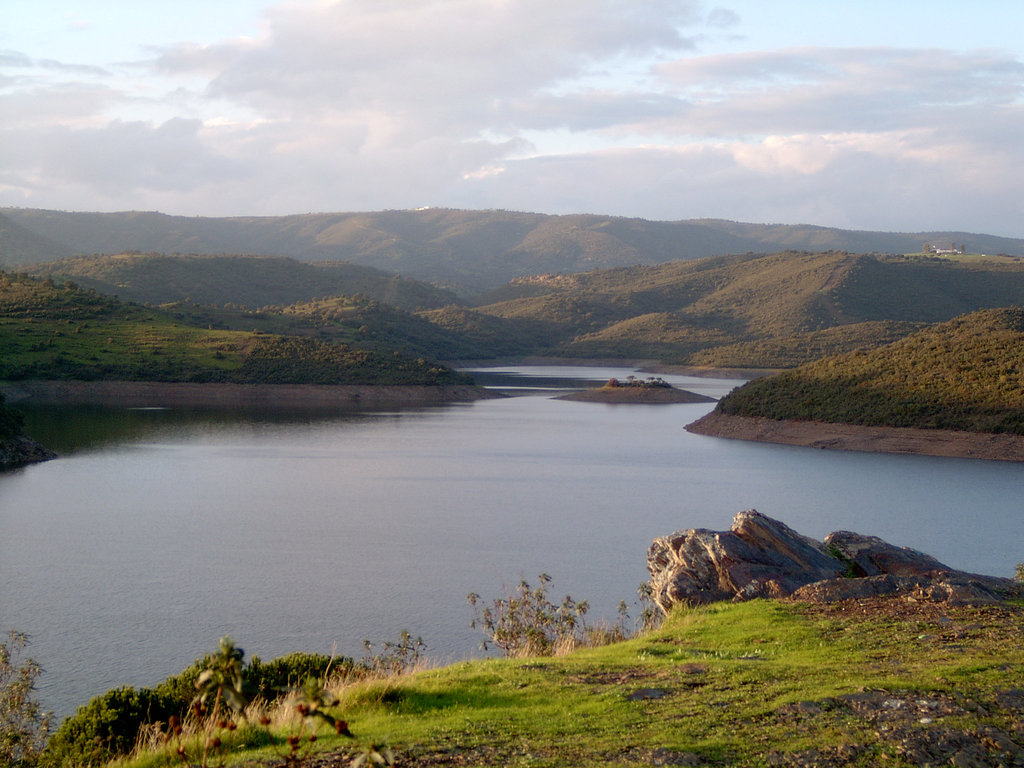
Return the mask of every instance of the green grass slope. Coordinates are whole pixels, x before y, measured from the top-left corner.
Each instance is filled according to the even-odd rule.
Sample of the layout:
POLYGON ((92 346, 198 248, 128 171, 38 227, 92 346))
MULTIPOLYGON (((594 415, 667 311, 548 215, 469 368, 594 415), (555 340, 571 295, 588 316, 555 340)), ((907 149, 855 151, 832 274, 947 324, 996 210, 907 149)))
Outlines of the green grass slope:
MULTIPOLYGON (((737 604, 721 604, 673 613, 659 629, 628 641, 558 657, 460 662, 443 668, 343 688, 333 714, 346 720, 356 744, 324 726, 299 754, 309 766, 344 766, 371 744, 389 743, 398 766, 617 766, 627 768, 652 765, 777 766, 829 766, 1012 765, 1022 753, 1020 724, 1024 713, 1024 649, 1020 643, 1021 607, 1012 605, 969 608, 889 601, 827 607, 755 601, 737 604)), ((288 751, 284 741, 295 728, 276 731, 276 748, 254 738, 250 728, 225 737, 231 764, 255 765, 288 751)), ((134 768, 177 765, 172 743, 121 765, 134 768)))
POLYGON ((464 377, 425 359, 360 348, 323 339, 196 325, 184 315, 118 301, 78 286, 0 272, 0 380, 42 379, 273 383, 358 384, 430 384, 464 382, 464 377))
POLYGON ((927 328, 884 347, 830 357, 766 378, 752 381, 721 400, 716 409, 725 414, 796 420, 808 420, 866 425, 949 429, 993 433, 1024 434, 1024 310, 1016 308, 979 311, 927 328))

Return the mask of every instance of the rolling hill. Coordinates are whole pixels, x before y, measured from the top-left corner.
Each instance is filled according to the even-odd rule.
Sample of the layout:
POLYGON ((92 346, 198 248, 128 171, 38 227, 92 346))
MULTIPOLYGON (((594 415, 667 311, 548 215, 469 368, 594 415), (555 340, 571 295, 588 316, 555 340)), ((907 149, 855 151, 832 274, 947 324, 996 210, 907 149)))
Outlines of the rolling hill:
POLYGON ((69 279, 83 286, 133 302, 155 304, 186 301, 212 306, 232 305, 252 309, 275 305, 286 305, 339 295, 360 295, 406 310, 438 308, 459 302, 454 293, 417 281, 384 272, 370 267, 342 262, 311 264, 284 257, 175 255, 131 253, 74 257, 27 266, 24 271, 61 281, 69 279))
POLYGON ((271 217, 214 218, 173 216, 152 212, 80 213, 34 209, 0 208, 0 266, 22 265, 74 255, 137 252, 272 255, 316 262, 340 260, 370 266, 455 290, 467 297, 498 287, 513 279, 548 273, 567 273, 739 253, 768 253, 783 250, 844 250, 854 252, 908 253, 920 251, 924 242, 965 244, 971 252, 1024 256, 1024 240, 958 232, 900 233, 852 231, 800 225, 749 224, 711 219, 665 222, 584 214, 556 216, 495 210, 477 211, 439 209, 353 213, 326 213, 271 217))
MULTIPOLYGON (((668 362, 721 367, 787 367, 828 354, 887 343, 925 325, 978 309, 1024 304, 1024 263, 1012 258, 948 258, 788 252, 775 254, 722 257, 519 280, 483 297, 482 301, 500 299, 463 313, 498 317, 545 337, 547 347, 534 351, 552 355, 599 358, 648 358, 668 362)), ((443 310, 423 312, 424 317, 436 319, 443 310)))
POLYGON ((927 328, 881 348, 828 357, 770 377, 754 380, 719 401, 717 412, 728 415, 874 426, 907 427, 1024 435, 1024 310, 1018 308, 982 310, 927 328))
POLYGON ((173 312, 123 302, 68 283, 0 272, 0 380, 100 380, 190 382, 353 384, 423 384, 466 383, 466 378, 426 359, 403 355, 392 349, 369 349, 308 335, 288 335, 195 323, 183 312, 173 312))

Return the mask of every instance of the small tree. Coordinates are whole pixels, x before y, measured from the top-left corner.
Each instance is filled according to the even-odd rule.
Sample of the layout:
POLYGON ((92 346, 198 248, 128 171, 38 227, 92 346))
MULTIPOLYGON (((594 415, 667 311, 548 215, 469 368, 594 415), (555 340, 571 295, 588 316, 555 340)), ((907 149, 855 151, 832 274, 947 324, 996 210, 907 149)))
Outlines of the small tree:
POLYGON ((44 746, 49 730, 51 715, 42 713, 33 695, 36 680, 43 670, 32 658, 21 659, 21 654, 30 642, 27 635, 11 630, 5 642, 0 642, 0 764, 14 768, 24 768, 35 765, 44 746))

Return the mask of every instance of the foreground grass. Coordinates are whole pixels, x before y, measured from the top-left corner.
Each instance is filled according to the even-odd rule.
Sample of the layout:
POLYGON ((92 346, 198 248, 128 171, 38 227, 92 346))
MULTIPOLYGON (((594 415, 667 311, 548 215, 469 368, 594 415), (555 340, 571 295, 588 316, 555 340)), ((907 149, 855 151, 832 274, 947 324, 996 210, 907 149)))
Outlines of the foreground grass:
MULTIPOLYGON (((891 765, 951 764, 1005 765, 1024 763, 1024 606, 960 608, 888 600, 831 608, 763 601, 718 605, 675 613, 657 630, 633 640, 559 657, 470 661, 343 689, 337 713, 346 718, 360 745, 323 729, 305 763, 317 767, 346 765, 371 742, 391 744, 398 765, 510 765, 533 766, 590 765, 891 765)), ((282 765, 282 754, 241 729, 252 749, 227 755, 225 764, 282 765)), ((177 759, 167 750, 144 755, 125 765, 134 768, 175 764, 177 759)))

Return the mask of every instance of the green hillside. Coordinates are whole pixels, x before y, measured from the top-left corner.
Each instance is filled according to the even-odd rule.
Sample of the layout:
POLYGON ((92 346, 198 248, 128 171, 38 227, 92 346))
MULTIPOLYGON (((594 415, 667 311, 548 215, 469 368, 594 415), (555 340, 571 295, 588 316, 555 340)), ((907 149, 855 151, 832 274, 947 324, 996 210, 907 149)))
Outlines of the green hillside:
POLYGON ((668 363, 737 368, 785 368, 830 355, 887 344, 927 325, 982 308, 1024 305, 1024 260, 1005 257, 889 256, 828 251, 819 253, 790 252, 765 255, 747 254, 557 275, 536 275, 516 280, 483 295, 474 308, 457 305, 453 294, 413 281, 353 265, 314 265, 277 257, 128 255, 74 258, 34 267, 62 279, 67 276, 103 291, 162 304, 179 321, 211 330, 258 331, 352 345, 364 350, 446 360, 477 360, 542 355, 582 358, 644 358, 668 363))
POLYGON ((981 308, 1024 304, 1024 262, 1003 258, 945 259, 920 256, 855 255, 843 252, 787 253, 722 257, 518 280, 486 296, 474 312, 544 329, 547 347, 536 352, 575 357, 647 357, 675 363, 729 367, 785 367, 812 360, 819 356, 887 343, 921 326, 981 308))
MULTIPOLYGON (((255 709, 259 716, 207 726, 186 717, 182 729, 163 727, 134 756, 109 764, 129 768, 198 764, 211 743, 206 765, 330 767, 391 764, 413 768, 525 766, 548 768, 567 766, 638 768, 645 766, 822 767, 1011 766, 1020 763, 1024 654, 1020 640, 1022 609, 1019 602, 975 606, 882 598, 823 605, 762 600, 675 610, 660 627, 631 639, 561 655, 467 661, 401 674, 360 676, 350 660, 338 659, 325 681, 312 678, 297 699, 278 700, 255 709)), ((63 725, 42 756, 41 768, 79 768, 90 753, 98 766, 113 752, 132 749, 137 723, 177 689, 192 697, 202 661, 153 689, 120 688, 94 699, 63 725)), ((261 669, 285 669, 313 656, 298 654, 243 668, 248 680, 261 669)), ((395 655, 391 669, 400 670, 407 657, 395 655)))
POLYGON ((174 255, 130 253, 105 256, 84 256, 43 263, 25 268, 28 273, 51 277, 59 281, 70 279, 83 286, 133 302, 159 304, 189 300, 201 304, 217 306, 228 304, 254 309, 271 305, 287 305, 330 296, 359 294, 407 310, 438 308, 458 302, 455 294, 420 282, 385 273, 369 267, 341 262, 310 264, 283 257, 174 255))
POLYGON ((0 380, 45 379, 273 383, 371 384, 429 384, 463 382, 465 378, 426 359, 403 356, 395 352, 363 349, 322 339, 285 336, 274 333, 195 325, 186 315, 121 302, 75 285, 0 272, 0 380))
POLYGON ((497 210, 476 211, 440 209, 221 218, 171 216, 154 212, 81 213, 32 209, 0 208, 0 265, 22 265, 77 254, 138 252, 273 255, 314 262, 338 260, 361 264, 457 290, 466 297, 494 289, 513 279, 548 273, 570 273, 638 264, 654 264, 736 253, 769 253, 786 250, 910 253, 921 251, 924 242, 965 244, 971 252, 1024 256, 1023 240, 960 232, 899 233, 852 231, 802 225, 764 225, 705 219, 666 222, 583 214, 557 216, 497 210), (23 234, 5 243, 2 234, 6 222, 23 234))
POLYGON ((716 409, 726 414, 868 425, 950 429, 995 433, 1024 434, 1024 310, 1016 308, 978 311, 925 329, 884 347, 826 358, 768 378, 752 381, 721 400, 716 409))

